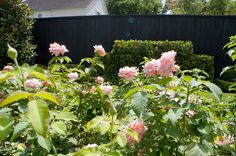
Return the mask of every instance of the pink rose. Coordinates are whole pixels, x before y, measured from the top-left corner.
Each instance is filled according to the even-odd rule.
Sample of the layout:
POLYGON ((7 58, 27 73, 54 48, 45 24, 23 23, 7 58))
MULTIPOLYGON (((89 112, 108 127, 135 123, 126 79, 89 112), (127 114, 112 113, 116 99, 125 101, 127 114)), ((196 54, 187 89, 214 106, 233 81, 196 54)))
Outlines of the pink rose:
POLYGON ((96 52, 100 55, 99 56, 103 57, 107 54, 106 53, 103 47, 101 46, 103 45, 96 45, 94 46, 93 46, 95 50, 95 54, 96 52))
POLYGON ((161 76, 165 76, 169 77, 172 76, 174 71, 176 71, 175 61, 176 52, 174 51, 171 51, 163 53, 160 59, 160 63, 161 65, 159 69, 159 72, 161 76))
POLYGON ((121 77, 126 79, 127 80, 132 80, 134 77, 138 75, 138 69, 135 67, 127 67, 126 65, 126 67, 119 69, 119 74, 117 74, 121 77))
POLYGON ((108 85, 109 86, 105 86, 101 85, 100 88, 101 89, 102 89, 105 95, 107 95, 111 93, 112 91, 112 86, 108 85))
POLYGON ((64 55, 65 52, 69 52, 68 51, 64 45, 61 45, 55 42, 52 44, 50 44, 49 50, 51 54, 56 56, 63 55, 64 55))
POLYGON ((98 76, 95 81, 100 84, 102 84, 104 82, 104 78, 99 76, 98 76))
POLYGON ((152 60, 146 63, 145 62, 144 68, 144 72, 145 76, 153 76, 158 75, 158 73, 160 66, 160 60, 158 60, 152 59, 152 60))
POLYGON ((28 79, 30 80, 26 80, 24 84, 25 84, 26 87, 31 88, 36 88, 41 86, 43 84, 37 79, 28 79))
POLYGON ((157 60, 154 59, 148 62, 144 65, 144 74, 147 76, 155 76, 157 75, 164 76, 168 77, 173 76, 173 72, 174 72, 180 69, 178 65, 175 65, 175 60, 176 52, 174 51, 170 51, 162 54, 161 58, 157 60))
POLYGON ((78 78, 78 73, 76 72, 72 73, 69 73, 67 76, 69 79, 74 80, 78 78))
MULTIPOLYGON (((128 127, 134 131, 137 132, 139 140, 141 140, 144 134, 147 130, 144 125, 143 121, 139 119, 138 120, 134 120, 134 121, 128 124, 128 127)), ((126 134, 126 138, 130 145, 133 146, 135 144, 135 140, 128 134, 126 132, 125 136, 126 134)))
POLYGON ((15 69, 11 66, 4 66, 3 70, 5 71, 9 71, 15 69))

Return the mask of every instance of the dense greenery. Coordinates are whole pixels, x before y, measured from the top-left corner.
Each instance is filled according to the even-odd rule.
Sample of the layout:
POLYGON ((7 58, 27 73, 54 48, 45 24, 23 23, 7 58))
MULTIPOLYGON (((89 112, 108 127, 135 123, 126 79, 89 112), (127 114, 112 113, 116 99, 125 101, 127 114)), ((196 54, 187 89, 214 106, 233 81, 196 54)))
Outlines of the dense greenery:
POLYGON ((114 44, 111 52, 107 54, 105 58, 103 59, 106 70, 105 71, 105 76, 112 81, 113 79, 117 80, 118 78, 117 72, 121 68, 125 66, 136 66, 140 67, 144 64, 140 64, 140 62, 144 62, 144 57, 151 58, 156 58, 160 57, 162 52, 165 52, 173 50, 177 52, 177 56, 176 61, 180 66, 182 70, 197 68, 204 70, 208 73, 210 79, 212 79, 214 75, 213 58, 212 56, 204 55, 195 55, 193 52, 193 46, 191 42, 187 41, 149 41, 133 40, 125 41, 121 40, 117 40, 114 44))
POLYGON ((166 0, 164 5, 161 0, 111 0, 107 0, 107 4, 108 8, 110 14, 160 14, 168 12, 168 13, 175 14, 182 14, 203 15, 232 15, 236 14, 236 1, 234 0, 173 0, 166 0))
POLYGON ((112 14, 158 14, 164 11, 162 9, 162 4, 161 0, 124 0, 106 0, 108 8, 109 13, 112 14))
POLYGON ((6 52, 8 48, 7 45, 8 43, 18 49, 19 57, 18 56, 19 62, 20 64, 25 63, 32 63, 36 54, 35 53, 34 51, 35 47, 32 43, 32 35, 31 31, 33 23, 32 13, 30 9, 26 4, 21 2, 21 0, 1 0, 0 3, 0 19, 1 17, 0 26, 0 66, 1 68, 5 65, 11 61, 7 58, 6 52))
MULTIPOLYGON (((162 76, 160 71, 151 76, 146 75, 148 63, 145 63, 144 72, 140 69, 139 74, 134 67, 135 73, 131 72, 130 68, 123 73, 119 72, 121 79, 118 85, 114 85, 97 77, 96 69, 105 67, 101 61, 102 53, 92 58, 85 58, 77 67, 68 69, 63 63, 64 61, 71 62, 67 56, 57 56, 52 59, 47 69, 43 69, 37 66, 24 65, 20 67, 17 63, 17 51, 9 46, 8 55, 17 65, 4 67, 0 74, 0 142, 0 155, 31 155, 35 156, 57 155, 89 156, 93 155, 120 156, 141 155, 145 156, 156 155, 204 156, 211 155, 234 155, 236 151, 235 142, 235 100, 232 96, 230 100, 222 101, 222 91, 214 84, 199 77, 201 71, 197 70, 186 71, 174 70, 176 52, 165 53, 159 60, 160 69, 171 70, 177 74, 172 73, 168 76, 162 76)), ((58 44, 54 53, 58 54, 58 44)), ((153 70, 159 70, 159 68, 152 66, 153 70)), ((65 47, 61 46, 64 55, 65 47)))

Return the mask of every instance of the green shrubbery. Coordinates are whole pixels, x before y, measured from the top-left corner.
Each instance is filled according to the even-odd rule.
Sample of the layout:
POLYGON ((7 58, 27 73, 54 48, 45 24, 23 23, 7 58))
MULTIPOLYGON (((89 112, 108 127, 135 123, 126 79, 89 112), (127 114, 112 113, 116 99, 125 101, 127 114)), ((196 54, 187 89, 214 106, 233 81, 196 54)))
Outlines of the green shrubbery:
POLYGON ((103 61, 106 68, 106 72, 105 74, 109 80, 117 80, 118 78, 117 72, 121 68, 125 66, 137 66, 141 67, 140 62, 144 62, 144 57, 151 58, 158 58, 164 52, 173 50, 177 52, 177 56, 176 60, 177 64, 181 67, 182 70, 197 68, 204 70, 209 74, 209 79, 212 79, 214 74, 213 61, 213 57, 206 55, 195 55, 193 52, 193 44, 189 41, 151 41, 131 40, 127 41, 121 40, 117 40, 114 44, 111 52, 107 54, 103 61))
MULTIPOLYGON (((236 87, 236 64, 232 65, 234 66, 228 66, 224 68, 223 69, 220 75, 221 75, 220 79, 215 80, 215 83, 221 87, 223 91, 228 92, 228 91, 233 92, 235 92, 236 90, 235 85, 236 87)), ((228 50, 227 54, 231 57, 232 61, 235 61, 236 57, 236 47, 235 49, 236 43, 236 35, 230 37, 230 42, 225 45, 224 48, 227 48, 228 50)))
POLYGON ((12 46, 14 46, 17 50, 18 48, 19 55, 18 57, 19 63, 32 63, 36 54, 34 52, 35 46, 31 44, 32 38, 31 34, 32 35, 31 31, 33 23, 32 13, 29 7, 24 3, 23 4, 21 0, 1 0, 0 3, 0 19, 1 17, 0 28, 0 67, 3 67, 7 63, 11 61, 11 60, 7 58, 6 52, 8 47, 7 48, 7 43, 8 43, 12 46))

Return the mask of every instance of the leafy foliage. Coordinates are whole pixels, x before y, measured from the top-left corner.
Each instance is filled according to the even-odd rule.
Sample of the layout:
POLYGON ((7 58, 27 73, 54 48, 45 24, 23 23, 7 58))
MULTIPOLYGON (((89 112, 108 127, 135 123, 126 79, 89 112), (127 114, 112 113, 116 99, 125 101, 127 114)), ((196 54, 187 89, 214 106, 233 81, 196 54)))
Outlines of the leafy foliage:
POLYGON ((158 14, 162 12, 162 1, 160 0, 144 1, 146 0, 106 0, 108 8, 109 13, 112 14, 158 14))
POLYGON ((96 57, 92 58, 85 58, 79 65, 69 68, 64 65, 65 59, 60 63, 55 62, 49 65, 47 69, 42 69, 36 65, 34 66, 25 65, 21 66, 17 65, 9 70, 4 70, 0 72, 0 117, 1 121, 0 126, 0 155, 36 155, 72 155, 76 156, 87 155, 108 155, 106 156, 136 155, 140 154, 145 155, 229 155, 235 153, 236 149, 234 145, 235 140, 235 99, 233 105, 228 101, 222 101, 222 92, 219 87, 212 83, 203 79, 199 74, 202 71, 196 69, 184 71, 179 70, 174 76, 166 77, 159 76, 147 77, 141 72, 131 80, 121 79, 118 85, 113 85, 107 81, 100 84, 95 80, 98 75, 97 71, 104 68, 101 57, 96 57), (112 85, 112 92, 106 95, 100 86, 112 85), (26 81, 36 79, 42 84, 35 87, 34 85, 26 85, 26 81), (72 79, 66 75, 77 72, 79 77, 72 79))
POLYGON ((28 6, 20 0, 1 0, 0 3, 0 20, 1 18, 0 27, 0 66, 1 68, 5 65, 10 62, 10 59, 7 59, 7 53, 6 55, 7 48, 8 50, 7 44, 9 44, 18 49, 19 56, 18 59, 20 64, 27 63, 33 63, 34 58, 36 55, 34 51, 34 50, 36 46, 32 44, 32 31, 31 33, 32 26, 34 21, 32 17, 32 12, 28 6))

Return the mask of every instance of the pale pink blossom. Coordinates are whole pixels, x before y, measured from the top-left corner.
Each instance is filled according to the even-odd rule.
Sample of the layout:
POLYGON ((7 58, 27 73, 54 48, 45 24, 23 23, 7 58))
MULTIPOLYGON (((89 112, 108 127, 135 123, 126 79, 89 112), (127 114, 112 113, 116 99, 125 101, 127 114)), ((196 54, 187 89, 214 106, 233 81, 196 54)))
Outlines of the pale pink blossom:
POLYGON ((186 116, 187 115, 191 118, 192 117, 197 113, 191 110, 189 110, 186 112, 186 116))
POLYGON ((89 144, 86 146, 84 147, 90 148, 94 148, 99 146, 96 144, 89 144))
POLYGON ((174 51, 170 51, 162 54, 161 58, 157 60, 153 59, 145 64, 144 67, 144 72, 145 76, 158 76, 156 75, 164 76, 168 77, 173 76, 173 72, 177 72, 175 71, 179 70, 179 66, 177 65, 175 65, 175 60, 176 52, 174 51))
POLYGON ((102 89, 105 95, 107 95, 111 93, 112 91, 112 86, 108 85, 107 86, 101 85, 100 84, 100 89, 102 89))
POLYGON ((165 76, 169 77, 173 75, 173 72, 177 70, 177 68, 179 67, 175 66, 175 60, 176 52, 174 51, 171 51, 163 53, 160 59, 160 65, 161 65, 159 69, 159 73, 161 76, 165 76))
POLYGON ((78 73, 76 72, 72 72, 74 73, 69 73, 67 76, 69 79, 74 80, 78 78, 78 73))
POLYGON ((146 63, 145 62, 144 68, 144 72, 145 76, 153 76, 158 75, 158 73, 160 66, 160 60, 158 59, 159 60, 152 59, 152 60, 146 63))
POLYGON ((121 68, 119 70, 119 74, 118 75, 123 78, 127 80, 131 80, 136 76, 138 75, 138 69, 135 67, 131 67, 125 66, 127 67, 121 68))
MULTIPOLYGON (((132 122, 128 124, 129 125, 127 126, 138 134, 139 141, 140 140, 142 139, 144 134, 147 130, 147 129, 144 125, 143 121, 139 119, 135 120, 132 122)), ((125 133, 127 141, 128 141, 131 146, 133 146, 135 143, 135 141, 129 134, 125 133)))
POLYGON ((95 45, 93 46, 95 50, 94 49, 95 54, 96 52, 100 55, 99 56, 103 57, 107 54, 106 53, 103 47, 101 46, 103 45, 95 45))
POLYGON ((104 82, 104 78, 100 76, 98 76, 95 81, 100 84, 102 84, 104 82))
POLYGON ((24 84, 25 84, 26 87, 31 88, 36 88, 41 86, 42 85, 41 81, 40 81, 37 79, 28 79, 30 80, 26 80, 24 84))
POLYGON ((53 44, 50 44, 49 50, 51 54, 56 56, 63 55, 64 55, 65 52, 68 52, 67 48, 63 45, 57 44, 59 43, 54 42, 53 44))
POLYGON ((9 71, 15 69, 11 66, 7 65, 8 66, 4 66, 3 70, 5 71, 9 71))

